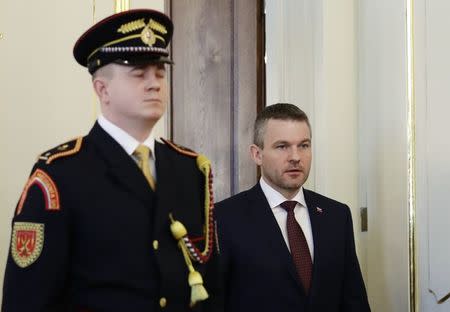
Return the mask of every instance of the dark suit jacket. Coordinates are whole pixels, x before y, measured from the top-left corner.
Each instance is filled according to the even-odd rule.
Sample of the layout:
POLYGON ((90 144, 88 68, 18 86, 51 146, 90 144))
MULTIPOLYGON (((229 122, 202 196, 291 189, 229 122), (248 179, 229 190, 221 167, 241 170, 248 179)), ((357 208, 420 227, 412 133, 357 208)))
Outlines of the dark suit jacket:
POLYGON ((363 312, 370 311, 365 288, 355 250, 352 221, 349 208, 345 205, 311 191, 303 190, 310 217, 314 244, 314 257, 312 283, 309 296, 306 295, 296 274, 296 270, 278 224, 258 182, 252 189, 243 192, 221 202, 216 205, 216 216, 218 225, 219 245, 225 280, 226 311, 291 312, 363 312))
MULTIPOLYGON (((60 198, 60 211, 46 211, 43 192, 37 184, 30 188, 21 212, 13 218, 13 222, 39 223, 45 226, 43 249, 36 261, 25 268, 20 268, 13 260, 10 252, 6 267, 3 296, 3 311, 160 311, 160 298, 164 297, 166 304, 164 311, 189 311, 190 289, 187 279, 188 271, 181 252, 170 231, 169 212, 185 225, 191 237, 203 238, 205 178, 197 167, 195 158, 185 156, 164 144, 155 142, 157 181, 156 193, 152 191, 138 166, 116 141, 96 123, 92 130, 84 139, 80 151, 73 155, 56 159, 50 165, 41 160, 35 165, 33 172, 40 168, 55 182, 60 198), (155 239, 159 242, 156 251, 153 247, 155 239)), ((202 273, 206 287, 212 299, 198 304, 193 311, 220 311, 220 304, 214 303, 217 293, 218 260, 213 254, 207 264, 195 264, 197 270, 202 273)), ((16 248, 14 241, 11 248, 16 248)))

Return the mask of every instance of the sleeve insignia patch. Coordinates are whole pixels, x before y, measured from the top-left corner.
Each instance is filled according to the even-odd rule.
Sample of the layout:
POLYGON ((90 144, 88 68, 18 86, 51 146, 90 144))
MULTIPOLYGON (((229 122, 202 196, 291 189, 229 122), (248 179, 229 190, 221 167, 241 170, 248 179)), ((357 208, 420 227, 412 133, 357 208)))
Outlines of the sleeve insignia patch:
POLYGON ((161 138, 162 141, 177 152, 190 157, 196 158, 198 155, 197 153, 190 149, 180 145, 176 144, 173 142, 172 141, 161 138))
POLYGON ((12 257, 15 262, 19 267, 24 268, 29 266, 36 261, 39 257, 42 251, 44 242, 44 224, 37 223, 19 222, 15 222, 13 226, 13 230, 11 244, 11 249, 12 257))
POLYGON ((21 196, 17 209, 16 215, 19 215, 21 212, 29 190, 33 185, 37 184, 42 191, 45 199, 45 209, 51 211, 56 211, 60 210, 60 203, 58 190, 54 182, 49 175, 40 169, 37 169, 31 176, 26 184, 21 196))
POLYGON ((77 153, 80 151, 82 143, 83 137, 79 137, 75 139, 66 143, 64 143, 46 152, 45 152, 38 157, 38 160, 43 160, 46 164, 50 164, 53 161, 57 159, 62 157, 66 157, 77 153))

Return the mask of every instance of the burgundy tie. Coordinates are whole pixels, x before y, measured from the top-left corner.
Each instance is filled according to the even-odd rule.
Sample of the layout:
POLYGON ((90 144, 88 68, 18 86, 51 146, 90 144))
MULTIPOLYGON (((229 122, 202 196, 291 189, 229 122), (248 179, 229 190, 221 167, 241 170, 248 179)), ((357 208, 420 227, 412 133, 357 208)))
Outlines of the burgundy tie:
POLYGON ((293 261, 296 267, 299 278, 302 283, 306 293, 308 293, 310 287, 312 271, 312 262, 311 257, 306 239, 302 230, 300 226, 297 222, 295 218, 294 209, 297 203, 296 201, 286 201, 279 205, 287 211, 287 220, 286 222, 288 237, 289 244, 293 261))

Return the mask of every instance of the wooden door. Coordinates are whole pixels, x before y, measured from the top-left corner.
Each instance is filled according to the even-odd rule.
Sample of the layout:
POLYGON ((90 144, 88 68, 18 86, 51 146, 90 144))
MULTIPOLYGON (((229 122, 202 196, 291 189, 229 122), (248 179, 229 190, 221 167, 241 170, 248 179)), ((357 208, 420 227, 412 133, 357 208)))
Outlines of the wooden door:
POLYGON ((203 0, 192 1, 186 0, 170 1, 169 10, 175 25, 174 37, 172 43, 172 56, 175 63, 172 69, 172 80, 171 135, 175 142, 188 146, 207 155, 213 163, 215 199, 220 200, 251 186, 256 182, 257 176, 256 167, 249 157, 249 146, 252 142, 253 124, 258 108, 263 105, 262 86, 261 79, 263 71, 262 64, 262 1, 256 0, 241 1, 235 0, 217 0, 213 1, 203 0))

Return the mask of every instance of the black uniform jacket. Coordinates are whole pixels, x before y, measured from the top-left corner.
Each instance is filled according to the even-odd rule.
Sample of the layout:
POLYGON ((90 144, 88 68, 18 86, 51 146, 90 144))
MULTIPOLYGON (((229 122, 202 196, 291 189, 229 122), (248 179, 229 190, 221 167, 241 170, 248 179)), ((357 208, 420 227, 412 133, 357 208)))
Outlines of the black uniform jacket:
POLYGON ((291 312, 370 312, 365 288, 355 250, 352 221, 349 207, 312 191, 304 190, 304 194, 309 213, 313 235, 314 253, 312 282, 309 297, 305 293, 297 274, 296 269, 277 222, 259 183, 252 188, 217 204, 216 211, 221 254, 226 280, 225 299, 226 311, 239 312, 247 311, 270 312, 276 311, 291 312))
POLYGON ((217 274, 219 269, 215 253, 206 264, 193 264, 203 277, 205 287, 211 297, 190 309, 190 288, 188 284, 188 270, 181 252, 170 231, 169 213, 184 224, 190 237, 196 238, 200 243, 204 235, 205 205, 204 200, 205 178, 197 167, 195 158, 186 156, 163 144, 155 142, 157 181, 156 193, 152 191, 142 173, 134 161, 113 138, 96 123, 92 130, 83 140, 80 150, 75 154, 58 158, 49 164, 40 160, 32 170, 41 181, 47 179, 47 183, 35 183, 28 189, 20 210, 15 213, 13 223, 18 229, 14 231, 5 274, 2 311, 157 311, 164 307, 164 311, 220 311, 217 274), (13 252, 27 252, 34 252, 35 261, 20 268, 12 256, 13 252), (41 235, 34 227, 30 233, 26 226, 43 228, 41 235), (60 208, 52 207, 58 199, 60 208), (26 238, 32 238, 32 244, 24 246, 30 242, 26 238), (38 254, 39 241, 42 249, 38 254))

